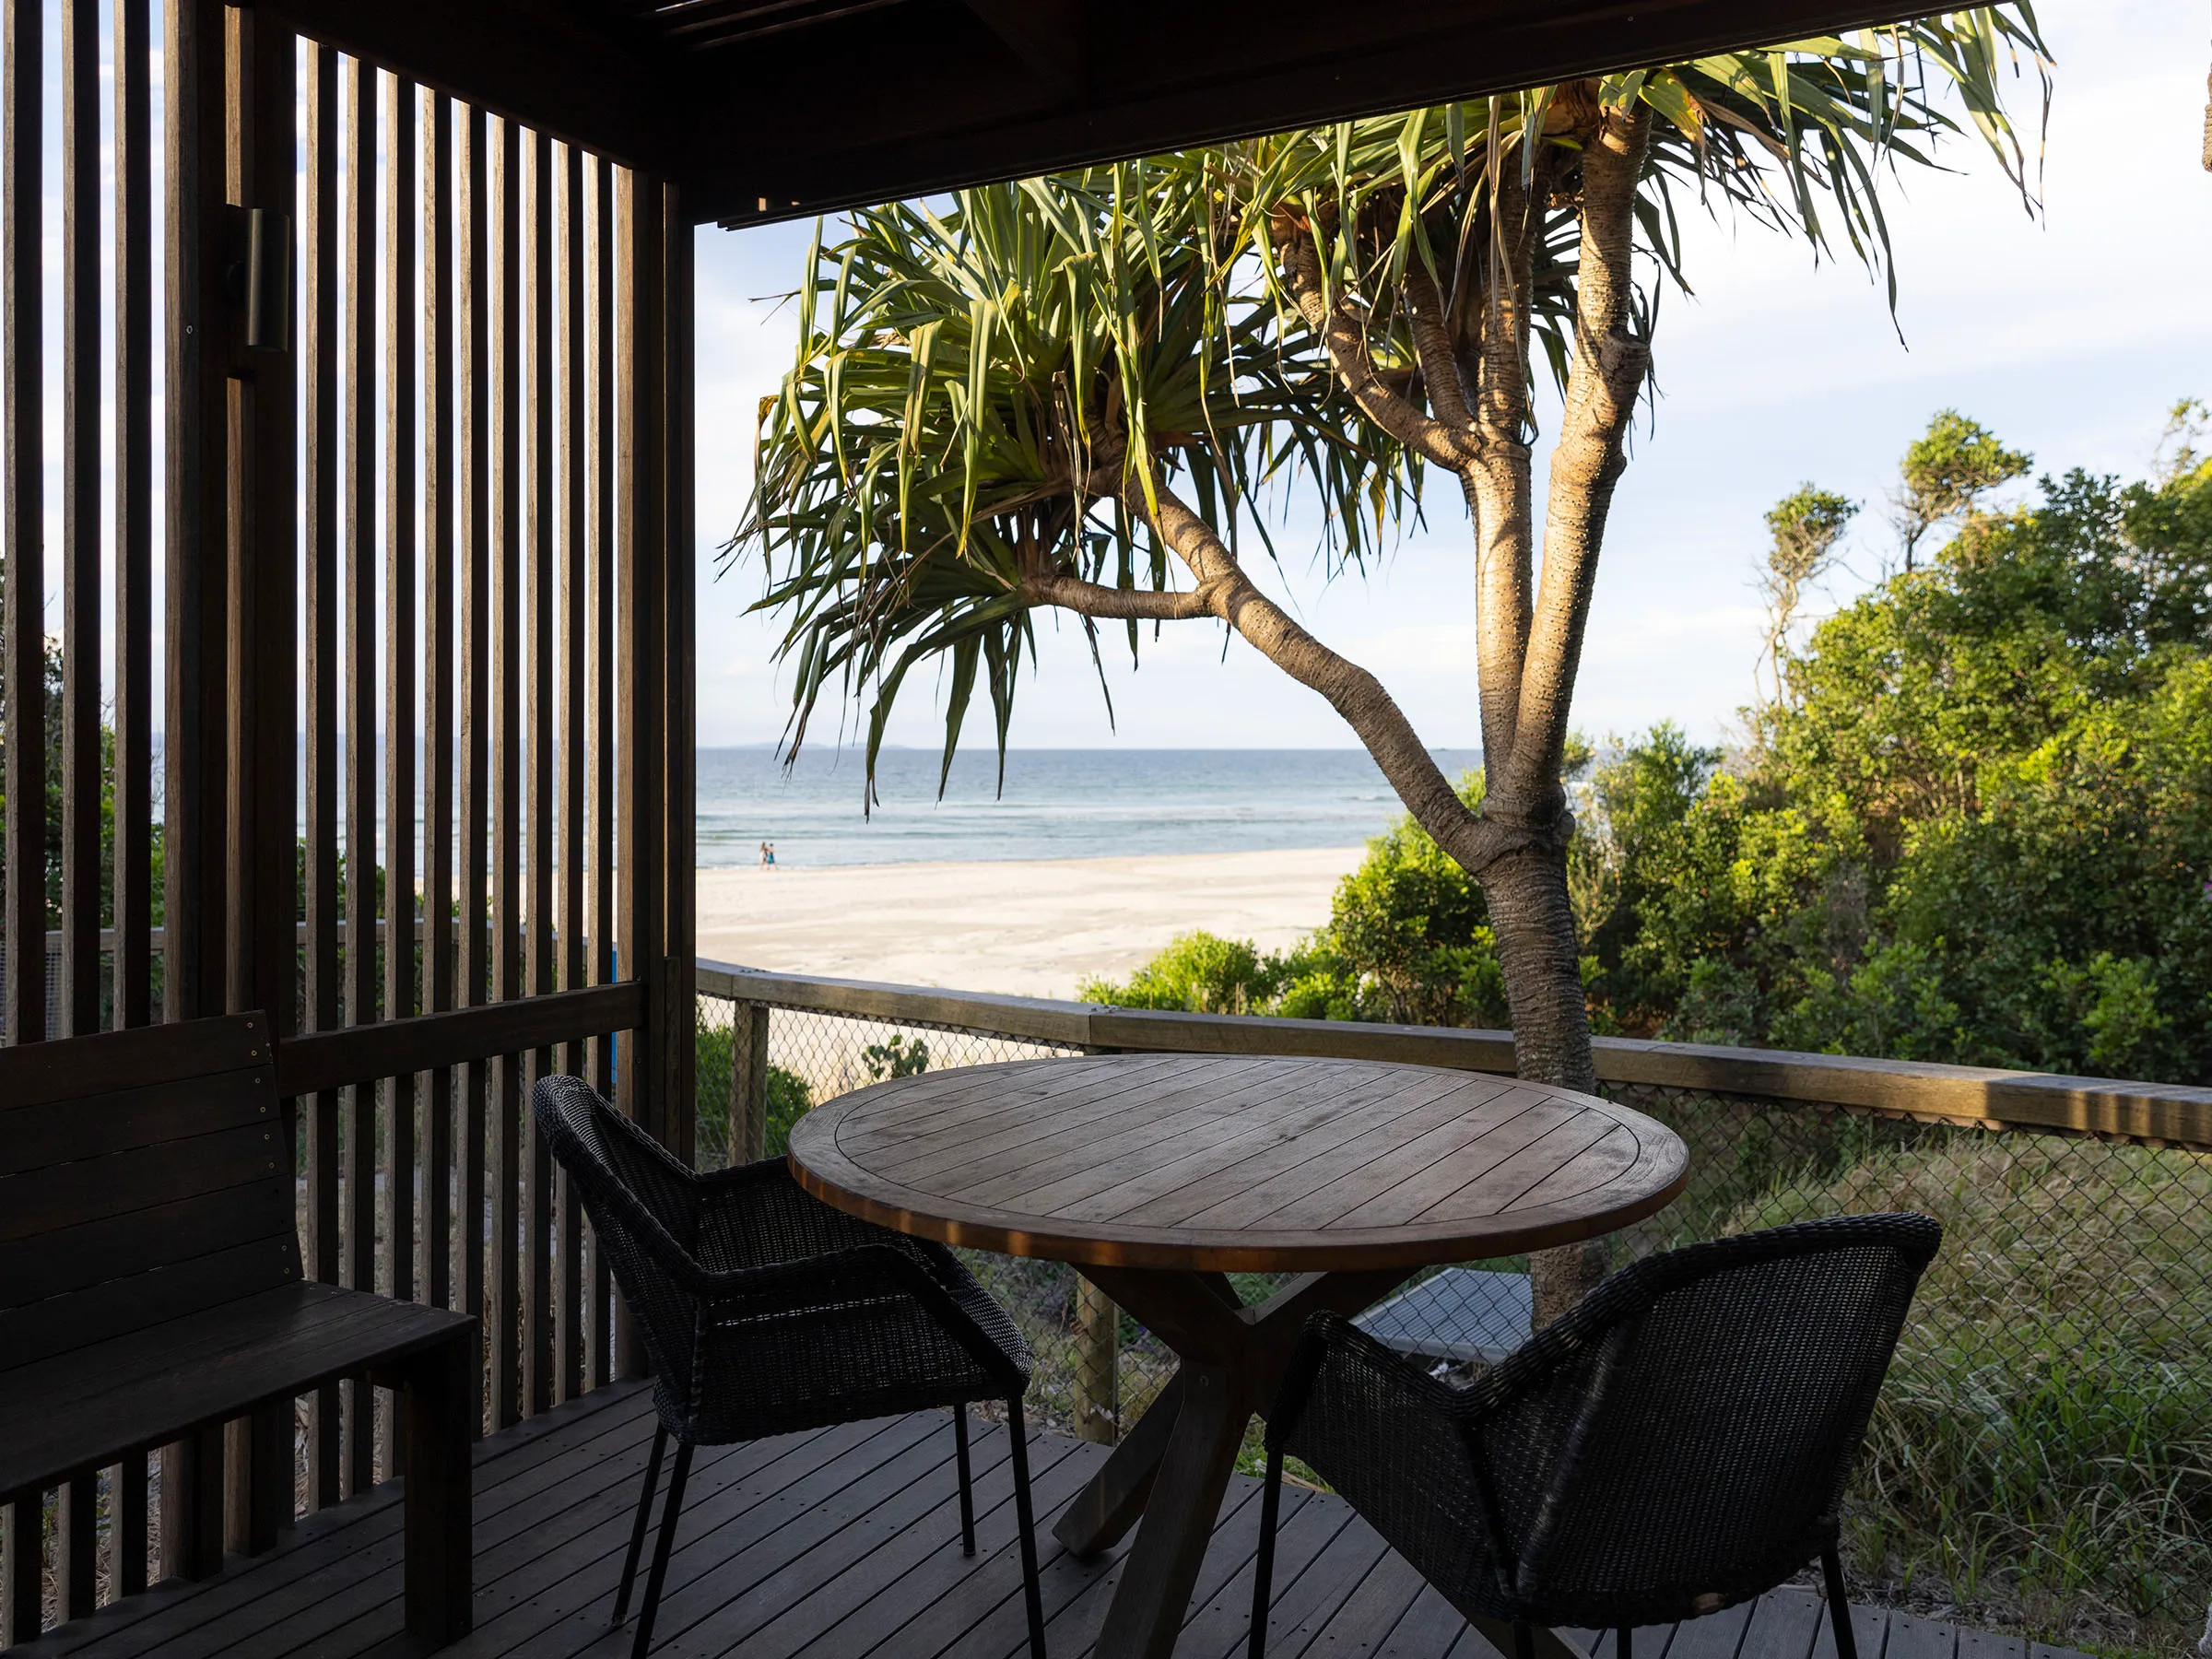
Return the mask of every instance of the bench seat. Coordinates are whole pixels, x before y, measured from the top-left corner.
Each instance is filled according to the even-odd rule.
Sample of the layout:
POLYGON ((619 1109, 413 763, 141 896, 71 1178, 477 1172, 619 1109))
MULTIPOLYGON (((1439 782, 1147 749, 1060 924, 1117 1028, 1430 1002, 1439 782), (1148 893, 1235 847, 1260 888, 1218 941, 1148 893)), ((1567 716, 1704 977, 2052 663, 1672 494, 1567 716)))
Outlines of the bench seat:
POLYGON ((253 1406, 301 1394, 341 1378, 387 1370, 403 1388, 417 1360, 466 1335, 477 1322, 463 1315, 318 1283, 295 1283, 128 1333, 0 1373, 0 1420, 9 1427, 0 1442, 0 1502, 9 1501, 233 1420, 253 1406))
MULTIPOLYGON (((480 1426, 481 1331, 474 1317, 305 1280, 297 1234, 294 1151, 265 1016, 253 1013, 0 1048, 0 1642, 23 1642, 40 1634, 46 1495, 59 1489, 52 1557, 65 1620, 95 1607, 99 1471, 163 1448, 160 1537, 164 1573, 196 1579, 222 1570, 226 1543, 255 1554, 273 1547, 294 1512, 294 1399, 341 1379, 364 1379, 396 1394, 401 1412, 394 1446, 405 1493, 405 1589, 408 1633, 436 1644, 466 1633, 471 1624, 469 1448, 480 1426)), ((147 1518, 142 1497, 130 1524, 143 1552, 147 1518)))

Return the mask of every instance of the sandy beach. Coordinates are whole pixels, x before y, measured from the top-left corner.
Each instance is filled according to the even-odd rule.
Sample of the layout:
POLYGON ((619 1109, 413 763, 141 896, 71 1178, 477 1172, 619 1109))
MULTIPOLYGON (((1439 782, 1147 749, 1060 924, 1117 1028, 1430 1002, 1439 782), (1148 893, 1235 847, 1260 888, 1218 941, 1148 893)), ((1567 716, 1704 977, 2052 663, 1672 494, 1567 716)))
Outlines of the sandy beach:
POLYGON ((1123 977, 1179 935, 1197 928, 1276 949, 1288 946, 1327 921, 1333 889, 1359 863, 1362 847, 1162 856, 788 868, 718 868, 697 872, 700 955, 757 968, 1040 996, 1071 997, 1084 977, 1123 977))

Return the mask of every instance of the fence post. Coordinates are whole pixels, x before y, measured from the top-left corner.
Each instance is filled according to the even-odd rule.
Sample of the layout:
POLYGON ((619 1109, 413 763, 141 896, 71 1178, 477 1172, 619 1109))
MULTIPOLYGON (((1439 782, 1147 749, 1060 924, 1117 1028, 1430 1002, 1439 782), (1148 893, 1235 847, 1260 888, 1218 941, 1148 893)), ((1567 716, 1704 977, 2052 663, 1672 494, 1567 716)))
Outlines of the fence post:
POLYGON ((1118 1439, 1119 1418, 1118 1389, 1119 1309, 1088 1277, 1078 1277, 1074 1325, 1074 1410, 1077 1436, 1088 1441, 1112 1445, 1118 1439))
POLYGON ((738 1001, 733 1006, 728 1145, 732 1165, 757 1160, 765 1155, 770 1006, 764 1003, 738 1001))

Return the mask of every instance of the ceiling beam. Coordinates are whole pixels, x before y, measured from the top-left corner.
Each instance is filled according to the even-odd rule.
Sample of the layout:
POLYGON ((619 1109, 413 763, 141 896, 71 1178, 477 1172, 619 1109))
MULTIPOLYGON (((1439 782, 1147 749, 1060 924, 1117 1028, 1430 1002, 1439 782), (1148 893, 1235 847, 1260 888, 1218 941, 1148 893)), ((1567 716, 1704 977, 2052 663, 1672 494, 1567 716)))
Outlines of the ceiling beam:
MULTIPOLYGON (((1927 0, 1397 0, 1391 6, 1345 6, 1341 0, 1273 0, 1262 24, 1249 6, 1218 0, 1116 0, 1113 32, 1139 47, 1079 53, 1088 71, 1077 100, 1026 71, 1030 58, 983 16, 1037 9, 1036 0, 916 0, 771 42, 726 64, 701 58, 700 86, 688 110, 684 174, 688 211, 735 226, 1460 99, 1898 19, 1932 9, 1927 0), (825 78, 855 93, 849 100, 825 96, 825 78)), ((1041 29, 1029 51, 1066 53, 1065 37, 1041 29)))
POLYGON ((649 35, 623 26, 609 8, 562 4, 557 0, 256 0, 260 9, 307 37, 622 163, 673 175, 680 161, 680 124, 675 114, 691 77, 688 63, 649 35))

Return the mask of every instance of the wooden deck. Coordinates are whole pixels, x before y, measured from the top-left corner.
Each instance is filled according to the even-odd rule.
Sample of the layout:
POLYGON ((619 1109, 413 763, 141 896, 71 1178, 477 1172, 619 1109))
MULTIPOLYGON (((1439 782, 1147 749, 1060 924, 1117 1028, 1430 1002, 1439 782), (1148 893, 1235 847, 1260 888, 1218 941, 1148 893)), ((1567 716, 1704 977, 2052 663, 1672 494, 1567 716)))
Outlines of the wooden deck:
MULTIPOLYGON (((656 1655, 677 1659, 739 1653, 746 1659, 1015 1659, 1025 1651, 1005 1432, 995 1427, 977 1439, 979 1556, 961 1555, 947 1416, 935 1412, 700 1453, 657 1627, 656 1655)), ((476 1459, 476 1632, 446 1653, 470 1659, 627 1655, 631 1632, 606 1625, 652 1430, 648 1398, 639 1384, 618 1384, 483 1441, 476 1459)), ((107 1659, 342 1659, 410 1652, 399 1630, 399 1503, 386 1488, 307 1521, 280 1550, 198 1584, 165 1586, 64 1628, 10 1654, 107 1659)), ((1286 1495, 1269 1659, 1498 1659, 1340 1500, 1293 1489, 1286 1495)), ((1088 1654, 1122 1558, 1079 1562, 1053 1543, 1049 1523, 1105 1453, 1101 1448, 1041 1433, 1033 1447, 1049 1641, 1053 1659, 1088 1654)), ((1634 1659, 1834 1659, 1818 1599, 1788 1589, 1741 1608, 1640 1638, 1634 1659)), ((1259 1483, 1238 1477, 1224 1509, 1178 1653, 1193 1659, 1227 1659, 1244 1651, 1259 1483)), ((1862 1659, 2074 1659, 2068 1653, 1873 1608, 1853 1610, 1862 1659)))

